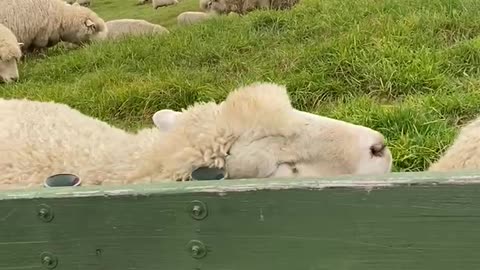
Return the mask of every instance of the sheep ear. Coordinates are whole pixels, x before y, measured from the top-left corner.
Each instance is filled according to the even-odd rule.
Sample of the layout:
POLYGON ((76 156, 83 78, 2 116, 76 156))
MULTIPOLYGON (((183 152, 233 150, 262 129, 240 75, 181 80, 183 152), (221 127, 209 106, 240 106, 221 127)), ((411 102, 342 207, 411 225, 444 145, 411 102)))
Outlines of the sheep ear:
POLYGON ((226 177, 226 173, 225 169, 218 168, 212 167, 214 168, 206 167, 201 167, 194 170, 191 174, 191 178, 193 181, 210 180, 224 180, 226 177))
POLYGON ((167 109, 162 110, 158 111, 153 115, 152 119, 155 125, 160 131, 165 132, 171 130, 175 124, 178 116, 182 113, 180 112, 179 112, 167 109))
POLYGON ((85 25, 89 28, 93 28, 94 29, 96 28, 95 24, 92 20, 88 19, 85 21, 85 25))

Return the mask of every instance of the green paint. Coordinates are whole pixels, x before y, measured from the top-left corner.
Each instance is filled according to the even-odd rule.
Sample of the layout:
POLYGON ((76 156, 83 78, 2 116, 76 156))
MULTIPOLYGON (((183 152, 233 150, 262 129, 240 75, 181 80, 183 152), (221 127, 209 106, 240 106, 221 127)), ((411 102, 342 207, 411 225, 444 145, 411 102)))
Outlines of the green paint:
POLYGON ((227 270, 256 269, 341 270, 345 269, 374 270, 477 269, 480 264, 480 174, 460 174, 396 173, 385 179, 378 177, 354 177, 319 180, 249 180, 205 181, 134 186, 110 187, 41 188, 31 191, 4 192, 0 194, 0 270, 23 269, 44 269, 53 263, 51 259, 45 260, 42 254, 50 254, 55 260, 55 270, 89 269, 116 270, 184 269, 227 270), (38 218, 38 208, 43 203, 53 211, 55 218, 48 223, 38 218), (199 204, 209 213, 200 220, 191 211, 199 204))

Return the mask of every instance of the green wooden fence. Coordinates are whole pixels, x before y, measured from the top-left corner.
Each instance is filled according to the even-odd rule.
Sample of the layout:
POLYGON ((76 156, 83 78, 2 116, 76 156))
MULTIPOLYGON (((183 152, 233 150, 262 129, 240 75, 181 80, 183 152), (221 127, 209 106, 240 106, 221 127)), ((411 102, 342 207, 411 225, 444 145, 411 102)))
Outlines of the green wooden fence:
POLYGON ((480 173, 460 174, 395 173, 384 177, 355 177, 314 180, 270 180, 262 179, 173 183, 140 186, 52 188, 0 193, 0 270, 39 269, 80 270, 254 270, 342 270, 347 269, 364 270, 428 270, 471 270, 480 269, 480 173))

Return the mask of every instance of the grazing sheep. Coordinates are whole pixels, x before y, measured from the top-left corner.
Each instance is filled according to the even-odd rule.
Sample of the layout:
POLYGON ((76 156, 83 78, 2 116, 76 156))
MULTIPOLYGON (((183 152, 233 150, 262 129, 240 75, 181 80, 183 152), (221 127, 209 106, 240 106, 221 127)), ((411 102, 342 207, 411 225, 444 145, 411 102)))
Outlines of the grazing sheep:
POLYGON ((185 25, 197 23, 205 20, 211 17, 217 15, 213 12, 204 12, 192 11, 188 11, 182 13, 177 16, 177 23, 180 25, 185 25))
POLYGON ((199 0, 200 8, 205 11, 211 10, 216 12, 220 14, 229 14, 230 12, 234 12, 243 15, 254 10, 261 9, 283 10, 292 8, 294 6, 299 3, 300 0, 199 0))
POLYGON ((159 7, 163 7, 167 6, 174 5, 178 4, 178 0, 152 0, 152 5, 154 9, 158 9, 159 7))
POLYGON ((153 0, 138 0, 137 5, 143 5, 147 3, 149 3, 153 0))
POLYGON ((77 0, 77 3, 81 6, 87 7, 91 6, 91 0, 77 0))
POLYGON ((392 158, 381 134, 369 128, 300 111, 292 107, 285 87, 268 83, 255 83, 232 91, 220 105, 213 102, 193 104, 180 113, 170 110, 159 110, 152 118, 156 127, 144 129, 135 134, 127 132, 85 115, 63 104, 24 100, 0 100, 0 189, 40 186, 48 176, 61 173, 77 174, 85 185, 99 185, 127 183, 148 183, 154 181, 182 181, 191 180, 191 174, 198 169, 205 170, 224 170, 225 179, 247 178, 320 177, 347 174, 383 174, 391 171, 392 158))
POLYGON ((160 34, 169 33, 169 30, 164 27, 163 26, 151 23, 145 20, 133 19, 120 19, 116 20, 107 21, 106 23, 108 31, 107 38, 112 39, 122 38, 128 36, 135 36, 156 34, 160 34))
POLYGON ((76 5, 66 5, 62 0, 2 0, 2 7, 0 10, 0 17, 5 25, 12 30, 19 42, 25 43, 22 50, 27 51, 51 47, 62 41, 79 45, 90 42, 96 39, 103 39, 106 35, 106 27, 104 22, 98 15, 88 8, 76 5))
POLYGON ((17 65, 17 61, 19 61, 22 55, 21 46, 24 44, 18 43, 17 39, 13 33, 6 27, 2 24, 0 24, 0 82, 10 83, 10 82, 18 80, 19 76, 17 65))
POLYGON ((462 128, 453 143, 445 152, 442 157, 441 157, 429 167, 428 171, 439 172, 462 170, 480 170, 480 117, 479 117, 462 128))

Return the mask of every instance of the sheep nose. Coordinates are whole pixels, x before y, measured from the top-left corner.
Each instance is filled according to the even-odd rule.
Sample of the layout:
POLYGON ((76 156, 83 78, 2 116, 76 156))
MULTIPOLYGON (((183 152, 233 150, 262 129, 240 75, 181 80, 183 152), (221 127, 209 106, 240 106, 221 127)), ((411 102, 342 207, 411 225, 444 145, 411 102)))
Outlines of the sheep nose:
POLYGON ((370 151, 372 155, 373 156, 380 157, 384 156, 386 147, 385 143, 381 142, 382 143, 377 143, 373 145, 370 147, 370 151))
POLYGON ((14 82, 18 82, 19 78, 18 77, 14 77, 10 79, 14 82))

